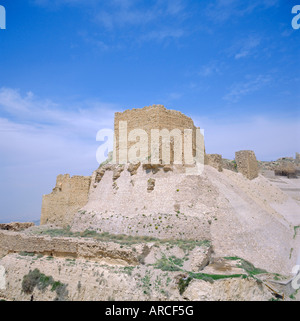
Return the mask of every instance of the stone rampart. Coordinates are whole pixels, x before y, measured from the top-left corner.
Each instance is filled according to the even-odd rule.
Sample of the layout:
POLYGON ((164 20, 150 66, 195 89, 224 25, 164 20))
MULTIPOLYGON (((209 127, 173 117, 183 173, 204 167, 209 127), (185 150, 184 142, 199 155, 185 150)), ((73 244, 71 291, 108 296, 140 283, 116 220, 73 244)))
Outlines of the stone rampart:
POLYGON ((235 153, 235 159, 237 166, 237 170, 250 180, 255 178, 258 177, 259 170, 258 167, 258 163, 254 152, 250 150, 243 150, 235 153))
POLYGON ((58 175, 55 188, 53 189, 52 193, 43 196, 42 205, 41 224, 53 223, 59 226, 65 227, 71 224, 73 218, 75 213, 87 203, 91 177, 80 176, 76 176, 70 177, 69 173, 64 175, 58 175))

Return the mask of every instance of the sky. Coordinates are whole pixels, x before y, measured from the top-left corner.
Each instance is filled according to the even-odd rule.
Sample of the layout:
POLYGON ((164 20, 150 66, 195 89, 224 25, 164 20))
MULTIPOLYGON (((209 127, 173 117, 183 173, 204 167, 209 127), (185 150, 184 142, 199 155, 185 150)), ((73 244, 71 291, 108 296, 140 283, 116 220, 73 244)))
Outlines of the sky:
POLYGON ((51 192, 58 174, 89 175, 98 167, 96 152, 101 142, 95 140, 97 132, 103 128, 113 129, 114 112, 162 103, 166 108, 178 110, 192 118, 197 126, 204 130, 206 153, 219 153, 225 158, 234 159, 234 152, 245 148, 254 150, 259 160, 273 160, 285 156, 295 157, 300 145, 300 29, 293 29, 291 22, 295 15, 292 10, 300 1, 281 0, 120 0, 0 0, 6 11, 6 29, 0 31, 0 222, 38 220, 40 216, 42 196, 51 192))

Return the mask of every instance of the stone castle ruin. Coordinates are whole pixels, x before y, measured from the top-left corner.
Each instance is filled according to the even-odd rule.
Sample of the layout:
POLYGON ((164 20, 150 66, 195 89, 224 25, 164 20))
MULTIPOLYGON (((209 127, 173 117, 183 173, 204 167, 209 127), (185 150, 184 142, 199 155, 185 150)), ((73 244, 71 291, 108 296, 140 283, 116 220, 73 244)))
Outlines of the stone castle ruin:
MULTIPOLYGON (((291 197, 282 189, 273 184, 279 176, 271 177, 271 181, 259 171, 262 162, 257 161, 254 151, 244 150, 235 152, 235 160, 226 160, 219 154, 209 154, 205 152, 203 135, 190 118, 177 111, 167 109, 160 104, 137 109, 129 110, 115 114, 114 133, 114 149, 107 159, 89 176, 58 175, 53 191, 42 198, 41 226, 6 224, 0 226, 0 263, 8 271, 7 276, 9 291, 0 291, 0 298, 28 300, 32 296, 44 299, 103 300, 113 299, 118 300, 201 300, 268 299, 278 294, 279 284, 276 288, 268 280, 280 274, 289 275, 299 258, 299 196, 291 197), (39 292, 39 283, 34 290, 23 287, 32 276, 45 279, 45 275, 55 285, 59 281, 59 291, 52 291, 51 286, 39 292), (204 275, 206 279, 194 278, 195 274, 204 275), (189 171, 196 168, 202 171, 189 171), (198 167, 200 159, 202 167, 198 167)), ((295 292, 285 292, 289 295, 295 292)))
MULTIPOLYGON (((167 110, 164 106, 156 105, 139 109, 127 110, 121 113, 116 113, 114 129, 115 133, 114 158, 116 162, 105 162, 88 177, 58 175, 56 186, 51 194, 43 196, 41 224, 53 224, 63 227, 69 226, 74 233, 90 230, 100 233, 122 234, 126 235, 152 237, 163 239, 174 239, 215 240, 215 251, 237 253, 246 251, 251 257, 255 251, 260 251, 263 246, 274 247, 264 256, 265 263, 275 257, 283 246, 278 240, 286 238, 283 223, 285 219, 272 208, 265 205, 268 198, 276 202, 282 193, 274 189, 275 197, 265 193, 267 189, 274 190, 259 174, 257 162, 254 152, 246 150, 236 152, 234 169, 226 170, 221 154, 204 154, 204 171, 199 175, 186 175, 186 163, 176 164, 172 155, 176 146, 176 139, 172 140, 172 130, 180 129, 183 146, 185 137, 184 130, 191 130, 193 139, 192 146, 193 157, 197 152, 197 145, 194 140, 198 129, 190 118, 177 111, 167 110), (151 151, 151 133, 153 129, 160 130, 167 129, 171 134, 168 138, 170 145, 170 164, 161 161, 162 154, 159 150, 159 162, 152 164, 150 160, 152 155, 147 153, 145 159, 139 159, 139 148, 134 150, 133 146, 149 146, 144 150, 151 151), (257 229, 261 229, 261 224, 264 224, 267 216, 269 225, 273 224, 277 234, 278 243, 273 240, 270 246, 270 238, 266 232, 259 243, 254 239, 256 250, 247 248, 253 237, 248 238, 257 229), (133 150, 137 160, 131 163, 121 158, 129 155, 133 150), (121 137, 123 128, 119 128, 126 124, 127 130, 126 139, 121 137), (237 239, 244 239, 244 247, 238 244, 237 239), (263 191, 257 192, 264 185, 263 191), (261 213, 268 213, 265 218, 261 213), (233 186, 240 186, 238 190, 233 186), (248 233, 241 233, 246 229, 248 233), (234 208, 239 208, 238 213, 234 208), (238 196, 234 193, 243 194, 238 196), (249 190, 243 186, 248 186, 249 190)), ((159 144, 160 150, 164 142, 160 140, 159 144)), ((181 157, 184 161, 184 150, 181 157)))
MULTIPOLYGON (((51 223, 64 227, 73 224, 79 210, 89 202, 95 203, 95 196, 98 186, 103 186, 103 195, 108 195, 108 185, 112 188, 110 198, 114 199, 113 203, 109 203, 107 198, 101 197, 101 206, 109 213, 113 207, 121 207, 117 210, 121 213, 123 204, 122 197, 124 197, 124 208, 133 207, 137 200, 136 194, 132 200, 127 194, 128 190, 123 192, 120 199, 121 191, 118 191, 118 180, 122 172, 128 176, 127 180, 131 182, 129 188, 135 188, 134 176, 138 171, 145 174, 150 172, 154 174, 161 172, 155 176, 163 178, 180 177, 187 180, 184 174, 184 167, 189 165, 185 164, 186 157, 185 144, 187 140, 190 148, 189 154, 195 159, 197 151, 196 137, 198 128, 194 125, 192 119, 177 111, 167 109, 161 105, 154 105, 138 109, 134 109, 115 113, 114 132, 114 143, 113 162, 101 166, 89 177, 62 175, 58 175, 56 185, 51 194, 43 195, 41 220, 41 224, 51 223), (111 183, 104 185, 99 183, 104 179, 103 176, 111 176, 111 183), (166 147, 168 162, 163 162, 163 147, 166 147), (176 165, 176 157, 182 162, 176 165), (181 152, 176 156, 176 150, 181 152), (177 176, 171 175, 175 173, 179 174, 177 176), (144 152, 144 157, 139 156, 144 152)), ((236 155, 237 168, 247 179, 252 179, 258 176, 257 162, 253 151, 238 151, 236 155)), ((222 156, 218 154, 206 154, 203 145, 204 155, 203 162, 222 173, 222 156)), ((146 187, 147 194, 160 188, 154 177, 147 177, 144 183, 146 187)), ((166 211, 179 210, 180 202, 173 200, 166 211)), ((147 201, 149 207, 156 200, 152 199, 147 201)), ((132 215, 137 209, 130 210, 130 215, 132 215)), ((139 196, 143 199, 144 192, 139 196)), ((162 205, 161 210, 167 206, 162 205)))

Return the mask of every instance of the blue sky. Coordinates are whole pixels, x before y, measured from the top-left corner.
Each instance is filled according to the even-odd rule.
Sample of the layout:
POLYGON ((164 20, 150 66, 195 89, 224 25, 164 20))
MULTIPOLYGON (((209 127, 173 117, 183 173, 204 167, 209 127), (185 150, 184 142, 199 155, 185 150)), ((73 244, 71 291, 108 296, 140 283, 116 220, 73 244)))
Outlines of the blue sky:
POLYGON ((285 0, 150 0, 146 1, 132 0, 0 0, 0 4, 6 8, 7 30, 0 30, 0 192, 1 198, 0 221, 39 219, 42 194, 48 194, 54 186, 57 174, 88 175, 97 167, 96 152, 99 142, 95 141, 98 129, 113 127, 114 112, 156 104, 162 104, 171 109, 179 110, 192 118, 197 126, 204 129, 207 153, 220 153, 226 158, 234 159, 234 152, 241 149, 253 149, 260 160, 270 160, 285 156, 294 156, 299 149, 300 65, 300 29, 294 30, 291 25, 292 7, 300 2, 285 0))

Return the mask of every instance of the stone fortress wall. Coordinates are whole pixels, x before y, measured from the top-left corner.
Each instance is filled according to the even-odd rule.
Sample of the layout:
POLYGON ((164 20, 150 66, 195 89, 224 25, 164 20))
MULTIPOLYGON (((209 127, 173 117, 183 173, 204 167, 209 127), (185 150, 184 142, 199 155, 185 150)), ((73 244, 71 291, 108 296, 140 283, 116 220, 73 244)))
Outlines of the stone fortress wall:
MULTIPOLYGON (((65 227, 72 224, 74 218, 77 212, 85 206, 104 175, 109 170, 113 171, 113 180, 115 185, 121 173, 124 169, 124 165, 118 165, 119 156, 126 150, 126 154, 129 156, 131 147, 139 142, 143 142, 148 148, 148 158, 144 163, 150 162, 151 152, 151 130, 155 129, 160 131, 166 129, 170 132, 175 129, 181 131, 182 147, 182 160, 184 165, 184 141, 186 138, 183 130, 188 129, 192 130, 192 152, 194 157, 196 153, 196 128, 192 119, 178 111, 166 109, 163 105, 154 105, 142 108, 129 110, 115 113, 115 118, 114 129, 115 133, 114 158, 117 164, 113 165, 108 164, 100 167, 89 177, 82 176, 58 175, 55 187, 51 193, 47 195, 43 195, 41 219, 41 224, 53 224, 65 227), (126 148, 120 151, 120 142, 119 138, 122 122, 126 122, 127 132, 126 140, 128 144, 121 140, 121 145, 126 148), (147 134, 148 142, 144 141, 141 134, 140 138, 130 136, 131 130, 142 130, 147 134)), ((238 151, 236 155, 237 170, 249 179, 257 178, 258 174, 257 160, 253 151, 238 151)), ((208 154, 204 153, 204 164, 216 168, 220 173, 223 169, 222 162, 222 155, 216 154, 208 154)), ((170 163, 174 162, 174 151, 176 140, 170 137, 170 163)), ((160 150, 159 157, 159 162, 161 162, 162 156, 162 142, 161 138, 158 144, 160 150)), ((135 165, 130 163, 127 171, 132 171, 131 167, 137 171, 139 163, 135 169, 135 165)), ((165 172, 173 169, 162 165, 165 172)), ((142 166, 146 170, 146 163, 142 166)), ((128 158, 126 164, 130 161, 128 158)), ((177 176, 174 171, 173 175, 177 176)))
POLYGON ((51 257, 76 258, 82 258, 101 261, 101 260, 108 261, 123 265, 131 264, 135 265, 138 264, 138 255, 142 253, 126 248, 122 248, 119 244, 110 242, 100 242, 91 238, 61 237, 55 237, 39 236, 18 232, 0 230, 0 258, 10 253, 32 253, 53 256, 51 257))
POLYGON ((204 159, 204 163, 205 165, 209 165, 213 167, 219 171, 220 173, 223 169, 222 164, 222 155, 218 154, 206 154, 204 159))
MULTIPOLYGON (((170 131, 177 129, 181 131, 182 135, 182 150, 184 145, 184 129, 192 129, 192 140, 193 156, 196 156, 196 128, 192 119, 186 116, 179 111, 166 109, 163 105, 152 105, 144 108, 127 110, 123 112, 116 112, 115 115, 114 129, 115 135, 115 158, 118 164, 120 157, 120 137, 123 138, 120 134, 120 130, 123 131, 120 127, 120 122, 127 122, 127 128, 128 138, 130 138, 129 134, 132 130, 141 129, 147 133, 148 141, 148 160, 150 160, 151 154, 151 130, 155 129, 160 130, 166 129, 170 131)), ((172 164, 174 160, 174 140, 171 136, 170 160, 172 164)), ((128 142, 127 149, 129 151, 136 141, 135 140, 131 142, 128 142)), ((161 147, 162 143, 161 138, 159 143, 160 149, 159 160, 161 160, 162 156, 161 151, 161 147)), ((182 152, 182 160, 184 163, 184 153, 182 152)), ((144 139, 143 143, 145 143, 144 139)))
POLYGON ((88 199, 88 195, 91 179, 91 177, 81 176, 76 176, 70 177, 69 173, 64 175, 57 175, 56 185, 51 194, 43 195, 42 203, 41 220, 41 224, 53 223, 60 226, 65 226, 69 225, 72 221, 74 214, 87 203, 88 199))
POLYGON ((237 151, 235 154, 235 158, 238 172, 240 172, 246 177, 251 180, 257 177, 258 177, 259 172, 258 167, 258 163, 254 152, 250 150, 243 150, 241 151, 237 151))

